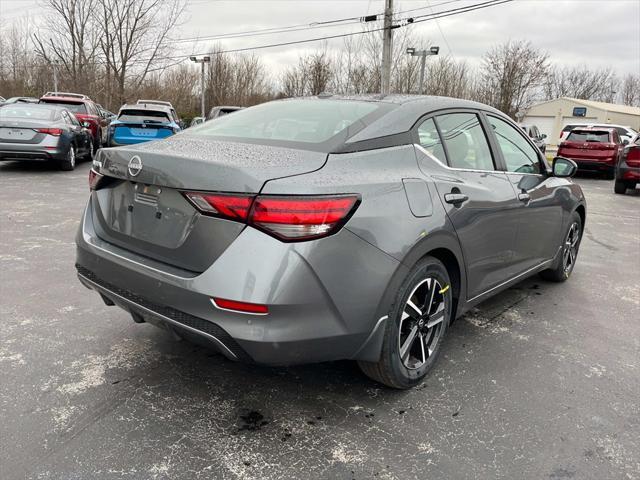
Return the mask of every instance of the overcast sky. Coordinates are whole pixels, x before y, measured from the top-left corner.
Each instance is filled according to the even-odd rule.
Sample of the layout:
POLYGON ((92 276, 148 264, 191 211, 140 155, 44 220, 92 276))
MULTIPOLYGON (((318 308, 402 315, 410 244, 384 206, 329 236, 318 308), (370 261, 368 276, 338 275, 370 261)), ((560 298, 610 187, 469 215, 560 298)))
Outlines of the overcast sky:
MULTIPOLYGON (((493 45, 512 39, 525 39, 548 52, 553 62, 564 65, 586 64, 592 67, 613 67, 619 74, 640 73, 640 0, 516 0, 512 2, 477 11, 408 26, 418 35, 441 47, 441 54, 449 54, 458 59, 464 59, 475 65, 485 51, 493 45)), ((180 38, 221 34, 355 17, 383 12, 384 0, 188 0, 183 26, 178 34, 171 35, 180 38)), ((347 25, 271 35, 228 39, 220 42, 224 48, 239 48, 325 36, 362 30, 361 24, 347 25)), ((299 55, 320 47, 319 42, 274 48, 256 51, 275 76, 287 65, 296 62, 299 55)), ((402 16, 430 13, 481 2, 484 0, 395 0, 395 10, 400 11, 429 6, 433 9, 420 10, 402 16)), ((26 14, 37 20, 42 10, 37 8, 38 0, 0 0, 0 20, 4 25, 26 14)), ((209 50, 210 41, 196 44, 183 43, 176 46, 176 53, 198 53, 209 50)), ((326 42, 328 49, 341 48, 342 38, 326 42)))

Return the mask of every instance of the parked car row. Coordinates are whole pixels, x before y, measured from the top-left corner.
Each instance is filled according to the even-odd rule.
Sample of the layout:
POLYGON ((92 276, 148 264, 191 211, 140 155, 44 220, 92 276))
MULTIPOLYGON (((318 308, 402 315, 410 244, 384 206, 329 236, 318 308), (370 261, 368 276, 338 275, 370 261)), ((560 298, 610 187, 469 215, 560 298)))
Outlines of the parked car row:
MULTIPOLYGON (((167 138, 186 128, 172 104, 166 101, 142 99, 133 104, 124 104, 117 114, 110 112, 84 94, 65 92, 47 92, 41 97, 14 97, 7 99, 0 97, 0 105, 3 109, 0 118, 0 160, 56 160, 62 169, 71 170, 75 167, 76 159, 84 157, 91 158, 100 147, 114 147, 134 144, 167 138), (28 105, 34 108, 7 108, 28 105)), ((212 108, 207 118, 196 117, 189 126, 194 126, 238 110, 243 107, 224 106, 212 108)))

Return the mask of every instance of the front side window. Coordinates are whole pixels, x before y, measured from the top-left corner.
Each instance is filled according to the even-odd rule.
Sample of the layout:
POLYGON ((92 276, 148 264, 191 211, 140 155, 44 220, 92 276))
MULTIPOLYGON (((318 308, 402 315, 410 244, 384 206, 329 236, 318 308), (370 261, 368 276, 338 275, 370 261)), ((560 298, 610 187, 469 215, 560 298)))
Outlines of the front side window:
POLYGON ((540 166, 538 153, 536 148, 534 147, 522 136, 518 130, 503 120, 493 116, 488 116, 489 122, 493 130, 507 167, 507 172, 526 173, 535 174, 540 173, 540 166))
POLYGON ((432 155, 443 163, 447 163, 446 158, 440 137, 433 119, 426 119, 418 128, 418 132, 420 145, 432 155))
POLYGON ((495 169, 490 149, 484 131, 476 114, 472 113, 453 113, 437 116, 436 121, 445 144, 450 167, 456 168, 489 171, 495 169))

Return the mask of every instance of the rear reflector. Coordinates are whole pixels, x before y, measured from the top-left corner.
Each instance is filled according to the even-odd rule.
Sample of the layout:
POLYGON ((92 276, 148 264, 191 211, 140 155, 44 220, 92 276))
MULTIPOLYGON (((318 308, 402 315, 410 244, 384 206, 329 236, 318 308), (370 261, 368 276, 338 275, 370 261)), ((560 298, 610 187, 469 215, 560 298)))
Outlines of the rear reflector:
POLYGON ((359 195, 348 194, 344 195, 298 196, 230 194, 224 193, 183 192, 184 196, 203 214, 246 223, 283 241, 299 241, 315 239, 329 235, 339 230, 351 216, 360 202, 359 195))
POLYGON ((268 307, 265 305, 243 302, 225 299, 217 298, 212 298, 212 302, 217 308, 225 310, 235 311, 237 312, 264 315, 268 314, 268 307))
POLYGON ((215 194, 196 192, 187 192, 183 195, 199 210, 205 214, 216 216, 232 220, 243 221, 247 220, 250 208, 254 197, 250 195, 243 195, 215 193, 215 194))
POLYGON ((58 128, 39 128, 41 129, 36 129, 37 132, 54 136, 60 136, 63 132, 63 130, 58 128))

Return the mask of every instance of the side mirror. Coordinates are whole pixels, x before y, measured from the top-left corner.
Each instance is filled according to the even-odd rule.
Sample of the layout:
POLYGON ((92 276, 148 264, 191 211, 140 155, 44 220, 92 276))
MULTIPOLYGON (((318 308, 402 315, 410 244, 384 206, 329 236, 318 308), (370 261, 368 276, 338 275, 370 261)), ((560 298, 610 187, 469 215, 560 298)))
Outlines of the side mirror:
POLYGON ((541 134, 540 137, 542 139, 546 139, 547 137, 547 135, 545 134, 541 134))
POLYGON ((625 146, 627 146, 629 144, 629 140, 627 139, 623 139, 622 141, 622 145, 625 146))
POLYGON ((572 160, 564 157, 555 157, 553 161, 552 169, 554 177, 570 177, 574 176, 577 171, 578 167, 576 163, 572 160))

